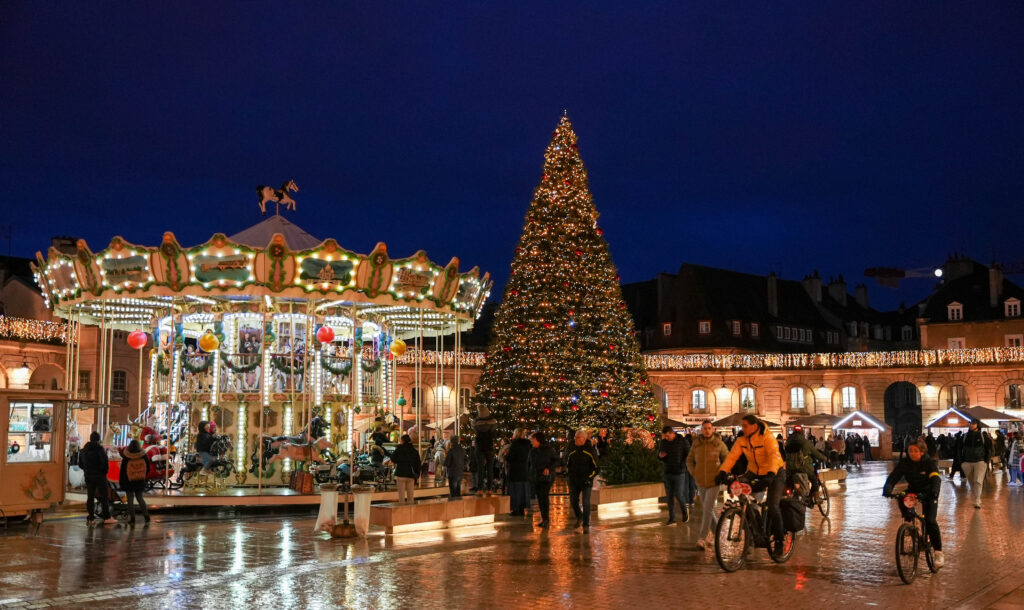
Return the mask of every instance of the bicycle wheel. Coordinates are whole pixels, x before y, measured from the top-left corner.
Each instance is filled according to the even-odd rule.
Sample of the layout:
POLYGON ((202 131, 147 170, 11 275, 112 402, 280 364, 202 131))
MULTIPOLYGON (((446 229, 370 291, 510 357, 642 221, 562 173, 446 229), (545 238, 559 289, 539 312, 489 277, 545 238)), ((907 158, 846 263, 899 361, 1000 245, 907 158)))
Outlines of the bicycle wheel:
POLYGON ((744 566, 748 543, 748 538, 740 508, 733 507, 724 511, 720 517, 716 528, 715 541, 715 554, 716 560, 722 569, 727 572, 734 572, 744 566))
POLYGON ((912 525, 904 524, 899 527, 897 534, 895 548, 897 570, 900 577, 906 584, 911 584, 916 576, 919 552, 916 529, 912 525))
POLYGON ((817 506, 819 511, 823 517, 828 517, 830 510, 830 497, 826 487, 823 483, 819 485, 817 501, 817 506))
POLYGON ((784 538, 783 545, 783 549, 782 553, 778 555, 774 553, 774 543, 775 539, 774 535, 769 538, 768 553, 769 557, 776 563, 784 563, 789 560, 792 555, 795 545, 795 535, 793 532, 787 531, 784 538))

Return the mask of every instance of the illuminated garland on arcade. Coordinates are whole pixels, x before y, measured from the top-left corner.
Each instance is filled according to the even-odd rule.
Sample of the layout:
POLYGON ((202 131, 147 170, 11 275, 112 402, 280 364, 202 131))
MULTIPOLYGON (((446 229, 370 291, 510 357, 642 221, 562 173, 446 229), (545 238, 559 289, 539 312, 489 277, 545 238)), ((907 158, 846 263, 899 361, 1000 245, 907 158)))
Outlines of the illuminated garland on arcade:
POLYGON ((351 359, 346 358, 338 365, 333 365, 328 361, 331 359, 324 357, 320 361, 321 368, 337 376, 346 377, 351 373, 352 363, 351 359))
POLYGON ((307 365, 304 358, 297 358, 298 365, 294 367, 287 364, 288 358, 281 356, 274 356, 270 361, 272 366, 276 369, 288 375, 299 374, 305 371, 307 365))
POLYGON ((0 314, 0 339, 49 343, 65 343, 67 336, 67 324, 4 316, 0 314))

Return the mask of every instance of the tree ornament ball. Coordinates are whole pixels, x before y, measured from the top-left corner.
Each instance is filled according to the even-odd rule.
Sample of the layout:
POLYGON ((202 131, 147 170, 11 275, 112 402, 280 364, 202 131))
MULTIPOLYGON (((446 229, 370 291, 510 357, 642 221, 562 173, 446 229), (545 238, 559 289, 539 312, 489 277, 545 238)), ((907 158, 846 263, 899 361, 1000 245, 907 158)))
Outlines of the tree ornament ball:
POLYGON ((648 415, 647 418, 649 422, 653 422, 655 420, 655 416, 653 415, 648 415))
POLYGON ((576 404, 572 405, 572 410, 574 411, 578 411, 579 409, 578 405, 574 405, 576 404))
POLYGON ((335 334, 333 330, 330 326, 320 326, 316 334, 316 337, 319 342, 323 344, 332 342, 335 338, 335 334))
POLYGON ((211 330, 207 330, 200 338, 198 342, 199 347, 203 352, 211 353, 219 347, 220 342, 211 330))
POLYGON ((543 410, 544 414, 550 414, 551 412, 551 408, 549 407, 544 407, 543 410))
POLYGON ((148 334, 140 329, 132 332, 128 335, 127 342, 130 347, 137 350, 141 349, 147 345, 148 341, 148 334))
POLYGON ((605 398, 609 397, 609 392, 607 391, 602 391, 601 394, 601 396, 605 398))
POLYGON ((396 338, 392 343, 390 347, 390 351, 394 356, 399 357, 403 356, 406 353, 407 347, 406 343, 401 338, 396 338))

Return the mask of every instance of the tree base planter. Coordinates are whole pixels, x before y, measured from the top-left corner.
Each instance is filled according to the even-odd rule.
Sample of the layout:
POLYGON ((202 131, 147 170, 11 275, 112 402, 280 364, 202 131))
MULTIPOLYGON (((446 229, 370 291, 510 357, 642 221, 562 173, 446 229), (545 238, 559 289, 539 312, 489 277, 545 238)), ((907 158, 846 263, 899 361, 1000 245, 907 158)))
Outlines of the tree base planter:
POLYGON ((591 505, 596 508, 598 518, 610 518, 651 515, 660 513, 661 498, 664 494, 665 488, 663 483, 636 483, 606 486, 592 490, 591 505))
POLYGON ((453 500, 433 500, 407 504, 389 503, 370 506, 370 524, 384 528, 386 534, 391 534, 442 529, 494 523, 496 514, 507 514, 510 510, 510 496, 465 496, 461 499, 453 500))

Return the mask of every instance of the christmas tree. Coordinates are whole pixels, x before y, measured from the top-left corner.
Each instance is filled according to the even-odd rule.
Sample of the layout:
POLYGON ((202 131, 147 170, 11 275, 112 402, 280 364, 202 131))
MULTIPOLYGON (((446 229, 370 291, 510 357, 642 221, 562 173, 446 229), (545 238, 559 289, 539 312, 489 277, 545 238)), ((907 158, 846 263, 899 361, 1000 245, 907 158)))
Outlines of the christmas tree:
POLYGON ((503 299, 495 315, 494 336, 477 390, 475 405, 487 407, 505 431, 519 427, 552 431, 606 427, 613 429, 651 427, 655 417, 654 401, 636 339, 633 320, 623 300, 617 274, 601 229, 570 120, 563 116, 546 151, 543 173, 529 208, 503 299))

